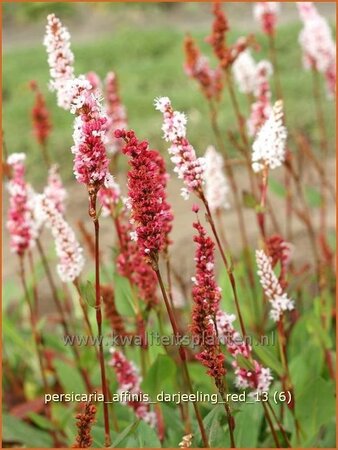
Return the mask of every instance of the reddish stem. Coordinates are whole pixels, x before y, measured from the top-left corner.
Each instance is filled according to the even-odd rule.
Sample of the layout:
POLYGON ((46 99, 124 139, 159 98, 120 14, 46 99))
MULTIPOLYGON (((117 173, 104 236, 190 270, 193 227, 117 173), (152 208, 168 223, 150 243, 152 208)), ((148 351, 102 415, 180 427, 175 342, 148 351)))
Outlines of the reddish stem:
MULTIPOLYGON (((174 313, 171 308, 170 304, 164 285, 158 265, 157 261, 152 260, 152 265, 154 271, 155 271, 160 287, 165 304, 166 308, 173 331, 174 335, 179 342, 181 337, 174 313)), ((183 371, 190 394, 193 394, 193 389, 192 384, 189 373, 186 360, 186 353, 184 348, 180 342, 179 347, 179 354, 182 366, 183 371)), ((207 436, 199 409, 195 401, 193 405, 204 445, 208 449, 209 445, 207 436)))
POLYGON ((99 358, 101 375, 101 379, 102 391, 104 398, 103 408, 104 414, 105 442, 105 447, 110 447, 111 443, 110 432, 109 413, 108 408, 108 393, 105 369, 104 358, 103 346, 102 339, 102 315, 101 304, 100 281, 100 264, 99 241, 99 221, 96 215, 96 194, 93 203, 95 214, 94 222, 95 238, 95 287, 96 299, 95 303, 96 315, 96 319, 98 331, 99 351, 99 358))

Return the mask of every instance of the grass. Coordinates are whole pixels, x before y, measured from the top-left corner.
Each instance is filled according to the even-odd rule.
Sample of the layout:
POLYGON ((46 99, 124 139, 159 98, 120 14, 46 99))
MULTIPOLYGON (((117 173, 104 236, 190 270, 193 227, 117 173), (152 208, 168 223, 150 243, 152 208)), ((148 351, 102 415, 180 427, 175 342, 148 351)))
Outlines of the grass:
MULTIPOLYGON (((211 143, 215 144, 208 118, 208 108, 194 81, 187 78, 183 71, 183 54, 182 43, 184 36, 184 31, 167 27, 159 29, 151 26, 140 29, 130 29, 122 25, 120 29, 115 29, 111 37, 79 44, 75 41, 71 44, 75 55, 75 69, 78 74, 94 70, 103 78, 108 70, 115 70, 119 77, 122 98, 127 108, 130 127, 134 129, 141 138, 147 138, 152 146, 165 150, 166 146, 161 137, 161 115, 153 109, 153 98, 159 95, 168 95, 172 100, 175 108, 187 112, 189 119, 188 132, 191 140, 199 154, 203 153, 207 145, 211 143)), ((72 115, 56 107, 55 94, 49 92, 47 87, 49 76, 45 50, 42 44, 35 47, 10 50, 3 55, 3 127, 9 152, 27 152, 29 177, 39 184, 43 183, 45 175, 38 146, 35 142, 31 130, 30 110, 33 103, 33 95, 28 88, 28 82, 33 79, 37 81, 46 95, 54 126, 50 144, 50 150, 54 159, 60 163, 63 177, 69 181, 72 177, 72 169, 70 148, 72 144, 72 115)), ((277 38, 278 55, 283 89, 286 100, 286 110, 288 123, 297 128, 302 127, 318 143, 318 136, 315 127, 314 112, 311 87, 311 74, 303 70, 301 62, 301 52, 297 41, 300 24, 280 27, 277 38)), ((223 133, 235 126, 234 117, 226 91, 222 101, 220 122, 223 133)), ((334 103, 329 101, 324 105, 331 142, 334 142, 334 103)), ((205 33, 195 32, 193 25, 187 24, 186 30, 197 38, 202 49, 215 63, 209 47, 204 41, 205 33)), ((261 50, 255 53, 255 60, 268 56, 266 36, 258 35, 257 39, 261 46, 261 50)), ((247 113, 247 98, 238 93, 243 112, 247 113)), ((233 42, 242 33, 239 31, 230 33, 229 42, 233 42)))

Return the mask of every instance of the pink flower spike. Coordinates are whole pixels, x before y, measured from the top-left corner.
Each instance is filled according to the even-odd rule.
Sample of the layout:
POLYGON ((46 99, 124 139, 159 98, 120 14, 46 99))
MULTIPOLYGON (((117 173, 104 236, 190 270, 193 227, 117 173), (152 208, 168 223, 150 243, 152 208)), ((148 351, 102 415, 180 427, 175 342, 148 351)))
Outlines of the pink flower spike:
POLYGON ((283 290, 272 268, 272 259, 268 256, 267 256, 263 250, 256 250, 256 261, 258 269, 257 273, 258 275, 265 294, 271 305, 270 317, 276 322, 280 321, 285 311, 289 311, 294 309, 294 301, 288 297, 286 293, 283 290))
POLYGON ((64 201, 67 197, 67 193, 63 185, 62 180, 59 173, 59 168, 57 164, 55 164, 50 167, 48 174, 47 186, 45 187, 44 192, 47 198, 51 200, 54 204, 57 210, 62 214, 63 214, 65 210, 64 201))
POLYGON ((279 2, 259 2, 254 5, 254 11, 253 9, 255 19, 259 22, 262 28, 263 32, 269 35, 273 35, 274 34, 277 22, 277 18, 280 11, 280 6, 279 2))
POLYGON ((51 231, 54 238, 56 251, 59 261, 57 268, 58 275, 63 282, 73 282, 80 274, 84 265, 83 251, 77 240, 73 231, 70 226, 65 220, 62 215, 57 209, 53 201, 47 198, 46 195, 39 195, 36 204, 36 213, 51 231))
POLYGON ((34 219, 33 208, 33 192, 31 188, 25 181, 25 168, 24 164, 26 157, 24 153, 12 153, 7 160, 7 164, 11 167, 12 175, 7 187, 9 194, 9 206, 8 217, 6 225, 10 235, 10 245, 11 251, 22 257, 26 251, 34 246, 38 231, 37 225, 34 219))
POLYGON ((271 63, 265 60, 261 60, 256 66, 254 78, 255 78, 255 86, 253 92, 256 100, 251 106, 251 112, 247 124, 248 132, 250 136, 255 136, 263 124, 268 118, 271 111, 271 94, 269 82, 269 79, 272 74, 273 70, 271 63))
POLYGON ((121 101, 119 93, 119 89, 117 77, 114 72, 109 72, 106 77, 105 82, 105 91, 106 109, 106 113, 108 118, 107 127, 107 149, 108 153, 114 154, 117 152, 121 151, 122 146, 121 142, 117 140, 119 138, 114 135, 114 131, 118 129, 125 129, 127 126, 127 117, 126 112, 124 106, 121 101))
POLYGON ((198 233, 194 237, 194 241, 197 245, 195 254, 196 268, 195 277, 191 280, 195 283, 192 292, 194 304, 192 314, 192 321, 191 328, 193 336, 197 339, 197 344, 201 346, 201 350, 196 357, 207 369, 207 373, 214 378, 216 386, 220 388, 223 382, 223 377, 226 372, 224 366, 224 356, 220 349, 214 320, 219 307, 221 296, 221 291, 216 282, 214 270, 214 251, 215 245, 209 236, 208 237, 204 228, 198 221, 193 224, 198 233))
POLYGON ((136 366, 123 355, 123 353, 113 348, 110 349, 111 356, 111 360, 109 364, 114 369, 119 387, 118 394, 122 396, 123 393, 127 393, 132 399, 126 401, 126 403, 120 402, 127 405, 134 410, 136 417, 137 417, 147 423, 153 428, 156 426, 156 417, 155 413, 151 412, 149 405, 142 400, 142 394, 141 385, 142 379, 136 366))
POLYGON ((216 211, 222 209, 226 209, 230 208, 229 198, 230 188, 227 179, 224 174, 224 161, 222 155, 216 151, 216 150, 213 146, 209 146, 204 156, 205 160, 205 183, 206 187, 205 191, 205 195, 211 211, 216 211))
POLYGON ((164 134, 164 139, 172 144, 168 151, 171 156, 171 160, 175 165, 174 171, 178 174, 178 178, 182 179, 187 188, 182 188, 181 193, 184 199, 188 199, 191 191, 199 195, 204 183, 204 170, 205 162, 204 158, 197 158, 193 147, 186 138, 186 128, 187 118, 183 113, 172 110, 171 102, 168 97, 155 98, 155 108, 163 113, 164 121, 162 127, 164 134))
POLYGON ((70 48, 70 35, 66 27, 64 27, 59 19, 54 14, 50 14, 47 18, 46 34, 44 40, 44 44, 48 54, 48 62, 50 69, 50 75, 51 79, 50 84, 50 89, 57 92, 57 101, 59 106, 65 109, 69 109, 70 107, 67 82, 74 78, 74 70, 73 66, 74 60, 74 56, 70 48))
POLYGON ((329 97, 334 96, 336 91, 336 46, 332 36, 332 32, 326 19, 319 14, 313 2, 297 2, 297 6, 304 25, 299 36, 299 40, 303 53, 303 66, 308 70, 313 68, 324 74, 327 84, 327 89, 329 97))
POLYGON ((244 341, 237 330, 233 327, 233 323, 237 317, 233 314, 228 314, 220 310, 216 313, 216 321, 218 336, 221 343, 224 344, 228 352, 232 355, 233 359, 232 365, 235 369, 235 384, 240 389, 244 389, 249 388, 251 391, 248 396, 255 398, 257 394, 268 392, 271 383, 273 379, 269 368, 265 368, 252 357, 252 347, 244 341), (246 359, 252 366, 250 369, 241 366, 238 356, 246 359))
POLYGON ((198 213, 200 208, 199 207, 197 204, 193 204, 192 209, 192 210, 194 213, 198 213))
POLYGON ((158 254, 166 248, 169 242, 168 235, 172 227, 172 222, 173 218, 170 205, 167 202, 165 188, 167 179, 163 159, 156 150, 150 150, 147 141, 140 142, 132 131, 117 130, 116 135, 123 135, 126 143, 122 150, 129 158, 130 169, 128 173, 129 203, 131 207, 131 217, 132 221, 135 225, 135 229, 137 236, 137 241, 143 254, 149 262, 157 260, 158 254))

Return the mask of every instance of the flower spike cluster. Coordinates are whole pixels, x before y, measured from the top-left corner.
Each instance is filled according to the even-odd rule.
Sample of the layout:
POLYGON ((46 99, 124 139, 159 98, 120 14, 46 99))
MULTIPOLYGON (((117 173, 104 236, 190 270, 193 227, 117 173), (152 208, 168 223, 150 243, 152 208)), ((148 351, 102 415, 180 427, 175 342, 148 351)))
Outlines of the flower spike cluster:
POLYGON ((74 91, 73 102, 74 112, 78 113, 74 123, 74 131, 73 135, 74 143, 71 150, 74 155, 74 173, 77 181, 88 186, 93 186, 96 191, 104 184, 107 178, 109 161, 106 154, 105 144, 106 128, 107 119, 103 112, 101 103, 99 98, 88 89, 88 86, 82 89, 81 82, 77 89, 76 94, 74 91))
POLYGON ((255 102, 251 106, 250 116, 247 123, 248 132, 250 136, 255 136, 266 120, 268 119, 271 112, 271 94, 269 82, 269 79, 273 72, 273 68, 270 62, 262 59, 256 66, 254 74, 254 79, 253 81, 255 84, 253 92, 255 98, 255 102))
POLYGON ((11 170, 11 178, 7 185, 9 196, 9 208, 8 217, 6 225, 10 235, 10 245, 11 251, 22 257, 26 251, 34 246, 37 235, 37 226, 34 219, 33 212, 33 207, 32 192, 31 187, 25 182, 25 167, 24 163, 26 158, 25 154, 21 153, 13 153, 7 158, 7 163, 11 170))
POLYGON ((189 142, 186 137, 186 128, 187 118, 183 113, 173 110, 170 99, 166 97, 155 98, 155 108, 163 114, 164 121, 162 127, 164 134, 164 139, 172 144, 168 150, 171 157, 171 161, 176 165, 174 170, 183 181, 187 188, 181 188, 181 193, 185 200, 189 198, 190 192, 195 192, 198 196, 201 191, 204 180, 204 168, 205 162, 204 158, 197 158, 194 148, 189 142))
POLYGON ((223 208, 228 209, 230 206, 228 197, 230 192, 230 188, 223 171, 224 165, 224 161, 222 155, 216 151, 216 150, 213 146, 209 146, 206 151, 205 156, 205 185, 206 183, 205 195, 211 211, 215 211, 223 208))
POLYGON ((276 322, 280 321, 285 311, 292 310, 294 309, 294 303, 283 290, 272 268, 272 261, 271 257, 267 256, 263 250, 256 250, 256 261, 258 269, 257 273, 258 273, 263 290, 271 305, 270 317, 276 322))
POLYGON ((268 392, 271 383, 273 379, 270 369, 264 367, 257 361, 252 358, 252 349, 250 345, 243 341, 238 331, 233 327, 233 323, 237 317, 233 314, 228 314, 223 311, 219 310, 216 316, 216 320, 218 335, 221 343, 223 343, 228 351, 234 359, 231 365, 235 368, 236 386, 240 389, 250 389, 251 391, 249 395, 253 397, 264 392, 268 392), (238 356, 245 358, 252 367, 249 369, 246 367, 241 367, 238 356))
POLYGON ((259 2, 254 5, 253 14, 254 12, 254 17, 260 24, 262 28, 263 32, 269 35, 274 35, 275 31, 277 20, 278 15, 280 11, 280 6, 279 2, 259 2))
POLYGON ((59 167, 57 164, 53 164, 50 168, 48 172, 47 186, 45 187, 44 192, 47 198, 51 200, 54 204, 57 210, 62 214, 64 213, 65 209, 64 202, 67 197, 67 193, 63 185, 61 177, 59 173, 59 167))
POLYGON ((184 43, 184 47, 186 58, 184 66, 185 71, 188 76, 195 79, 200 86, 202 92, 208 100, 214 99, 219 102, 223 88, 222 75, 220 68, 214 70, 210 67, 208 59, 203 55, 201 53, 195 41, 191 36, 186 36, 184 43))
POLYGON ((156 417, 154 413, 150 411, 149 405, 145 403, 141 400, 142 393, 140 385, 141 385, 142 379, 136 366, 123 355, 123 353, 113 348, 110 349, 111 357, 110 365, 114 368, 119 386, 118 393, 121 394, 125 392, 139 398, 135 400, 131 400, 127 402, 127 405, 131 407, 134 411, 136 416, 147 423, 152 427, 156 427, 156 417))
POLYGON ((271 264, 273 269, 279 261, 280 265, 280 274, 278 280, 280 284, 283 289, 287 286, 287 282, 286 277, 288 267, 292 257, 292 253, 293 249, 291 244, 283 239, 280 235, 276 234, 266 239, 267 252, 271 258, 271 264))
POLYGON ((96 406, 90 403, 86 403, 84 408, 84 412, 76 415, 77 422, 76 424, 78 431, 75 442, 72 447, 75 448, 88 448, 92 446, 93 439, 91 435, 91 428, 95 422, 96 412, 96 406))
POLYGON ((51 79, 50 86, 51 90, 56 91, 58 106, 66 109, 70 109, 70 99, 68 91, 69 83, 74 77, 74 71, 73 64, 75 59, 70 47, 70 35, 66 27, 64 27, 59 19, 54 14, 50 14, 47 18, 46 34, 44 40, 44 44, 48 54, 48 62, 50 69, 50 75, 51 79))
POLYGON ((312 2, 297 2, 298 9, 304 26, 299 35, 299 41, 303 51, 303 64, 306 69, 315 69, 324 74, 327 84, 327 89, 330 96, 334 95, 336 90, 336 46, 332 36, 332 32, 326 19, 320 15, 312 2))
POLYGON ((214 251, 215 245, 210 237, 208 237, 204 228, 198 221, 192 224, 198 233, 194 236, 194 242, 197 244, 195 256, 196 268, 196 273, 193 279, 194 285, 192 293, 194 304, 192 314, 192 323, 191 328, 193 335, 196 339, 197 344, 201 346, 201 352, 197 354, 196 358, 207 368, 207 373, 214 378, 216 386, 222 391, 223 383, 223 376, 225 375, 224 360, 224 356, 220 348, 215 327, 215 318, 218 310, 221 297, 221 291, 216 282, 214 270, 214 251))
POLYGON ((54 238, 56 251, 59 261, 57 268, 58 275, 63 282, 72 282, 79 276, 83 268, 84 264, 83 250, 77 240, 73 231, 70 226, 65 220, 52 201, 42 194, 38 198, 36 202, 36 214, 39 215, 51 232, 54 238))
POLYGON ((255 172, 258 172, 262 170, 266 167, 274 169, 282 165, 285 159, 285 152, 287 136, 287 131, 283 123, 283 105, 282 101, 277 101, 274 106, 267 121, 263 125, 259 131, 252 147, 253 151, 252 156, 252 167, 255 172))
POLYGON ((210 44, 213 49, 214 53, 219 61, 221 68, 225 70, 233 64, 242 52, 246 50, 253 40, 253 36, 241 37, 233 44, 228 46, 226 42, 226 35, 230 28, 226 17, 221 7, 221 3, 215 2, 213 7, 214 19, 211 36, 206 39, 210 44))
POLYGON ((125 139, 125 145, 121 151, 129 157, 130 169, 128 173, 128 188, 129 202, 131 209, 131 217, 132 221, 135 226, 135 237, 143 255, 150 261, 157 261, 159 253, 165 249, 168 243, 168 234, 171 229, 173 217, 170 206, 167 202, 165 188, 166 180, 162 170, 164 164, 163 160, 157 151, 149 149, 149 145, 147 141, 139 141, 133 131, 115 130, 115 137, 125 139), (161 159, 161 165, 157 162, 161 159))

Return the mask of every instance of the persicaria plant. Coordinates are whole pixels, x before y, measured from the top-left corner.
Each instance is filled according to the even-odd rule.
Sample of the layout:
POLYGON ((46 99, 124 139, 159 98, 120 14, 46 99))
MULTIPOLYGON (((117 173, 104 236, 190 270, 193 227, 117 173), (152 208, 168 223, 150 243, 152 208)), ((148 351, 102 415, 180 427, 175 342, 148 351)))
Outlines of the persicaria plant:
MULTIPOLYGON (((54 13, 48 14, 44 43, 46 54, 42 73, 49 78, 49 94, 38 75, 24 85, 30 87, 30 137, 38 156, 4 145, 6 239, 20 283, 5 280, 3 329, 6 348, 3 356, 4 398, 3 447, 92 448, 277 448, 334 447, 334 357, 335 289, 332 208, 336 199, 332 178, 333 153, 327 105, 334 100, 336 79, 335 45, 330 25, 313 3, 303 2, 286 6, 276 1, 231 6, 250 10, 259 27, 240 37, 222 2, 210 5, 211 29, 202 45, 196 25, 188 23, 174 64, 160 65, 160 58, 171 56, 169 45, 160 53, 162 29, 148 35, 148 30, 132 31, 141 42, 128 41, 128 53, 120 66, 117 54, 121 42, 110 40, 106 57, 95 48, 95 68, 78 48, 71 49, 71 33, 54 13), (284 23, 283 8, 293 8, 298 24, 299 39, 284 23), (162 69, 170 72, 162 83, 155 61, 149 78, 148 44, 162 69), (43 185, 36 175, 41 157, 43 185), (176 93, 178 79, 185 89, 176 93), (76 393, 81 394, 81 403, 73 401, 76 393), (297 100, 297 119, 292 109, 297 100), (302 102, 301 95, 314 105, 302 102), (62 139, 53 138, 62 130, 62 139)), ((179 37, 170 33, 170 44, 179 37)))

